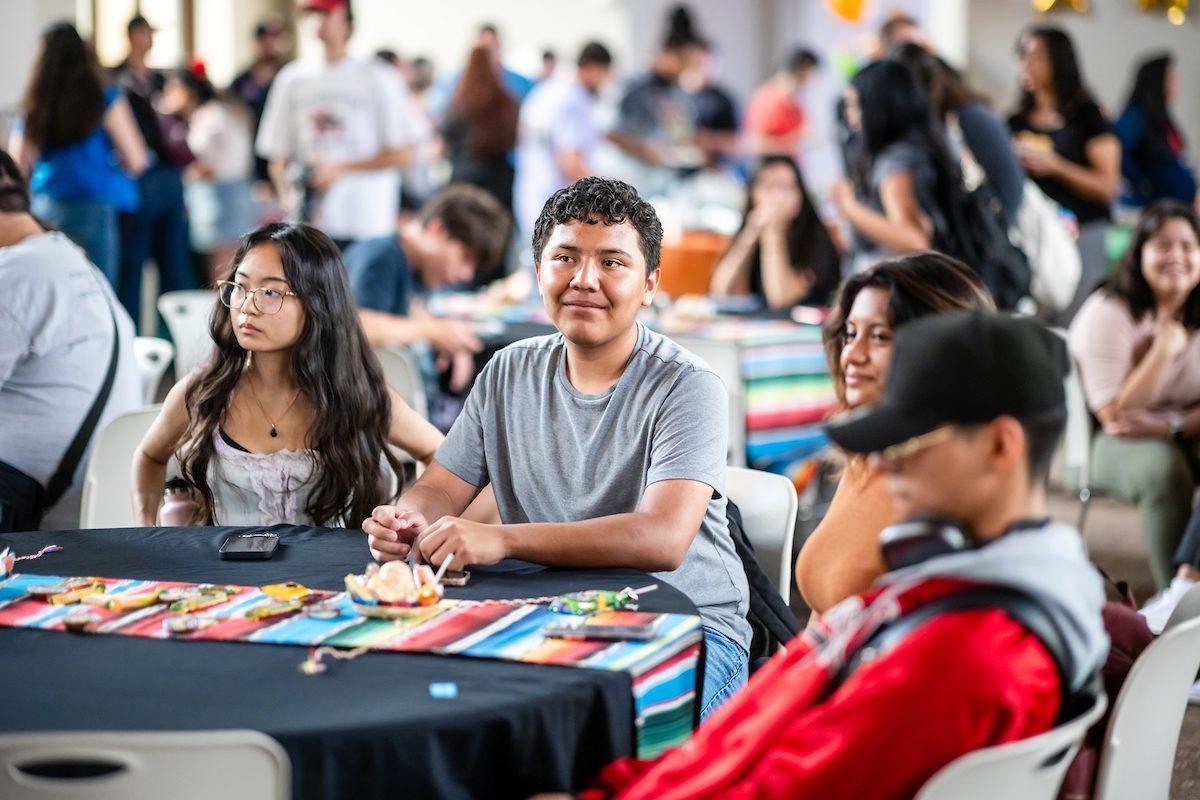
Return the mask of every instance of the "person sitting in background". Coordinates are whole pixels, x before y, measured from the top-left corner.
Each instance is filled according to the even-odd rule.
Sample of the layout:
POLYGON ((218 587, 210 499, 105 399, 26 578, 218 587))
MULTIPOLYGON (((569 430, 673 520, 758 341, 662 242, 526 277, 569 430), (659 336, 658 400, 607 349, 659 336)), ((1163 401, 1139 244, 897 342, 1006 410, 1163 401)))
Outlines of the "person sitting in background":
POLYGON ((785 309, 801 303, 820 306, 827 304, 841 277, 840 256, 809 195, 796 161, 788 156, 769 156, 763 160, 752 176, 741 227, 714 272, 709 291, 718 297, 749 294, 762 297, 769 309, 785 309))
POLYGON ((1121 146, 1109 122, 1084 85, 1074 47, 1067 33, 1055 27, 1033 27, 1021 35, 1019 46, 1022 92, 1019 109, 1007 119, 1023 166, 1046 196, 1073 214, 1079 227, 1082 273, 1073 302, 1063 313, 1063 319, 1071 319, 1085 299, 1105 276, 1107 262, 1103 248, 1104 232, 1111 218, 1110 207, 1117 195, 1120 182, 1121 146))
POLYGON ((612 58, 607 48, 599 42, 589 42, 580 51, 574 78, 548 78, 533 89, 520 107, 514 201, 519 226, 524 236, 531 236, 534 224, 547 198, 556 191, 583 177, 593 174, 595 152, 604 137, 597 115, 597 98, 611 76, 612 58))
POLYGON ((80 516, 81 473, 95 432, 115 416, 139 407, 143 401, 139 373, 133 353, 134 325, 101 272, 89 262, 85 253, 60 232, 46 230, 31 213, 31 199, 20 170, 8 153, 0 149, 0 280, 6 300, 0 313, 0 531, 78 528, 80 516))
POLYGON ((141 200, 135 178, 148 167, 147 150, 128 103, 117 86, 107 86, 92 50, 80 37, 74 27, 66 23, 55 23, 41 35, 40 49, 20 106, 21 116, 10 135, 9 150, 25 175, 30 177, 34 214, 76 242, 115 288, 118 281, 120 243, 117 212, 134 210, 141 200))
POLYGON ((1124 203, 1142 207, 1158 199, 1173 199, 1190 205, 1197 202, 1197 178, 1186 157, 1187 145, 1181 130, 1171 116, 1170 105, 1177 97, 1179 77, 1171 55, 1161 54, 1143 61, 1139 66, 1128 102, 1115 127, 1116 133, 1121 142, 1123 175, 1128 182, 1129 191, 1121 198, 1124 203))
POLYGON ((507 557, 561 567, 627 567, 650 572, 684 592, 697 607, 703 623, 707 657, 700 708, 706 716, 746 681, 750 640, 748 585, 726 524, 724 489, 728 396, 717 374, 671 341, 637 322, 638 312, 651 304, 658 285, 662 228, 653 207, 624 182, 588 177, 550 196, 535 227, 533 243, 540 294, 558 334, 521 341, 500 351, 483 369, 435 460, 396 504, 379 507, 362 523, 377 561, 415 557, 451 569, 493 564, 507 557), (459 517, 489 481, 493 486, 502 525, 477 524, 459 517))
POLYGON ((820 67, 820 58, 809 48, 799 48, 792 52, 784 68, 777 72, 753 93, 748 105, 743 125, 750 154, 758 156, 782 155, 794 158, 798 154, 805 131, 805 116, 797 96, 820 67))
POLYGON ((936 243, 947 244, 950 234, 949 215, 955 184, 962 182, 959 169, 933 116, 928 100, 908 69, 897 61, 885 60, 870 64, 855 75, 845 94, 846 119, 850 128, 861 133, 863 164, 850 170, 851 174, 866 177, 867 184, 856 186, 844 178, 831 186, 831 199, 852 227, 860 244, 855 255, 855 272, 886 255, 929 249, 936 243))
POLYGON ((650 761, 623 758, 605 768, 582 800, 676 798, 786 797, 831 800, 899 800, 913 797, 937 771, 969 752, 1038 735, 1094 703, 1096 675, 1109 649, 1100 613, 1105 599, 1101 577, 1089 562, 1077 530, 1046 518, 1046 476, 1066 418, 1063 383, 1068 363, 1062 339, 1032 320, 1007 318, 988 312, 958 312, 918 320, 898 331, 887 389, 876 409, 828 426, 830 438, 886 474, 889 492, 904 522, 884 530, 878 544, 888 571, 871 590, 841 603, 782 650, 685 745, 650 761))
MULTIPOLYGON (((1173 576, 1198 578, 1190 559, 1176 565, 1173 556, 1186 527, 1193 496, 1200 474, 1193 466, 1200 463, 1200 247, 1200 225, 1195 210, 1173 201, 1162 201, 1143 211, 1129 248, 1115 275, 1086 300, 1069 329, 1070 348, 1077 362, 1087 404, 1102 426, 1092 444, 1091 487, 1138 504, 1151 570, 1159 589, 1167 588, 1173 576)), ((1156 602, 1173 607, 1188 585, 1174 582, 1156 602)))
MULTIPOLYGON (((963 309, 993 309, 993 303, 978 276, 963 263, 934 251, 887 261, 848 279, 839 290, 823 330, 824 346, 840 412, 875 406, 882 399, 896 331, 918 318, 963 309)), ((802 546, 795 565, 796 586, 815 615, 821 615, 846 598, 867 590, 886 569, 878 551, 878 537, 881 530, 900 520, 900 512, 887 493, 886 478, 863 457, 849 456, 827 513, 802 546)))
POLYGON ((196 159, 185 169, 185 197, 189 218, 189 232, 193 249, 206 257, 208 284, 213 284, 223 276, 241 236, 256 225, 256 212, 251 192, 252 146, 249 116, 239 107, 219 96, 208 79, 189 70, 179 70, 172 74, 165 86, 162 105, 164 113, 178 115, 187 122, 187 146, 196 159))
POLYGON ((351 286, 359 308, 358 316, 368 342, 377 348, 425 342, 442 358, 453 359, 452 388, 461 388, 473 373, 472 355, 483 347, 468 322, 433 317, 412 305, 427 290, 460 285, 502 274, 512 224, 509 215, 496 199, 478 187, 460 184, 449 186, 423 207, 417 217, 403 224, 397 234, 356 243, 347 248, 344 258, 351 286))
POLYGON ((441 130, 451 168, 450 181, 470 183, 485 189, 507 209, 512 209, 514 170, 509 155, 516 144, 519 107, 518 101, 506 91, 499 78, 489 50, 479 45, 473 49, 443 118, 441 130))
POLYGON ((133 504, 139 525, 155 526, 163 496, 168 461, 175 455, 199 505, 194 523, 228 525, 296 524, 341 527, 397 495, 400 464, 387 445, 399 447, 426 464, 443 437, 384 383, 381 369, 358 325, 352 296, 336 246, 324 233, 304 224, 275 223, 255 230, 242 239, 224 280, 208 328, 216 347, 206 363, 173 386, 160 413, 138 447, 132 464, 133 504))
POLYGON ((967 150, 982 172, 987 184, 997 195, 1008 226, 1015 224, 1022 199, 1026 177, 1004 122, 989 106, 984 97, 971 89, 956 70, 923 47, 909 42, 896 48, 888 57, 908 67, 919 84, 926 92, 933 112, 946 131, 958 133, 957 142, 967 150))

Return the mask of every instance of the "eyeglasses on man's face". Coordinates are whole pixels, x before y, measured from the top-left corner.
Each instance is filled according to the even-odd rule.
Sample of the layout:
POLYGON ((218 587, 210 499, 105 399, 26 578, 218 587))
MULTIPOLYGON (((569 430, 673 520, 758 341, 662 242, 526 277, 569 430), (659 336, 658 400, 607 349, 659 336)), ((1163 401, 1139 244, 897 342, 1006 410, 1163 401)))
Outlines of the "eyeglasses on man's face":
POLYGON ((223 305, 232 309, 241 309, 248 297, 253 297, 253 304, 260 313, 271 315, 280 312, 286 297, 296 297, 295 292, 263 287, 248 291, 245 287, 230 281, 219 281, 218 286, 219 298, 223 305))

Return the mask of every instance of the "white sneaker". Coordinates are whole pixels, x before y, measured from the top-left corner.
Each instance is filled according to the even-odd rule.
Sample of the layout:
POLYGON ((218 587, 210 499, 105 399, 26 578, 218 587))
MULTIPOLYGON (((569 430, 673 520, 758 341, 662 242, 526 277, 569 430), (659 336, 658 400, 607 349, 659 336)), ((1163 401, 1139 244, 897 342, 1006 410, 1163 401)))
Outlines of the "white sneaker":
POLYGON ((1196 584, 1194 580, 1177 575, 1172 580, 1168 587, 1160 591, 1144 604, 1139 612, 1145 617, 1149 629, 1156 635, 1161 634, 1172 612, 1189 589, 1196 584))

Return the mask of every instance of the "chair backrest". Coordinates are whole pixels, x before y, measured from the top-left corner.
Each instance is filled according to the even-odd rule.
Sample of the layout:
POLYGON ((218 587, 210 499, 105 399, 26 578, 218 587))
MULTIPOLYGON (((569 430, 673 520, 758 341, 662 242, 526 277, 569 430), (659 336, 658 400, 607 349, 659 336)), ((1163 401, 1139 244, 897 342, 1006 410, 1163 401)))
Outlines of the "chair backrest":
POLYGON ((163 376, 174 355, 174 347, 169 341, 153 337, 136 337, 133 344, 133 350, 139 371, 143 393, 143 401, 147 404, 151 404, 155 401, 157 392, 163 376))
POLYGON ((1200 617, 1193 617, 1169 627, 1142 652, 1129 672, 1115 702, 1100 756, 1094 800, 1115 800, 1135 797, 1146 800, 1168 800, 1176 750, 1190 689, 1200 666, 1200 617))
POLYGON ((738 347, 735 342, 714 340, 695 336, 678 335, 670 337, 677 343, 707 363, 724 383, 729 398, 728 465, 741 467, 746 465, 746 419, 744 405, 744 389, 742 379, 740 355, 738 347))
MULTIPOLYGON (((1061 449, 1061 467, 1056 476, 1062 487, 1074 493, 1089 487, 1090 452, 1093 433, 1093 424, 1091 414, 1086 402, 1078 366, 1074 358, 1070 358, 1069 372, 1065 382, 1065 395, 1067 418, 1061 449)), ((1065 340, 1068 331, 1056 327, 1053 331, 1065 340)))
POLYGON ((209 290, 195 290, 162 293, 157 302, 158 308, 166 323, 175 347, 176 376, 180 379, 208 357, 213 345, 208 329, 209 318, 217 297, 216 292, 209 290))
POLYGON ((109 421, 95 436, 87 463, 81 500, 80 528, 133 527, 139 525, 132 511, 130 477, 134 452, 162 407, 155 405, 120 415, 109 421))
POLYGON ((1087 712, 1043 734, 1018 741, 975 751, 957 759, 937 772, 918 792, 915 800, 1055 800, 1065 774, 1087 731, 1102 715, 1107 704, 1102 694, 1087 712))
POLYGON ((726 496, 735 502, 741 511, 745 533, 755 550, 755 554, 764 571, 770 578, 786 604, 790 601, 790 588, 792 584, 792 545, 796 524, 798 505, 797 493, 791 481, 782 475, 738 467, 727 467, 725 474, 726 496))
POLYGON ((10 800, 157 800, 168 797, 176 800, 285 800, 290 797, 291 769, 287 754, 274 739, 250 729, 204 732, 78 732, 0 735, 0 797, 10 800))
POLYGON ((1172 611, 1163 629, 1168 630, 1186 621, 1200 616, 1200 582, 1188 589, 1172 611))
POLYGON ((375 352, 380 362, 386 383, 411 407, 424 418, 428 419, 428 404, 419 364, 413 351, 405 346, 393 348, 378 348, 375 352))

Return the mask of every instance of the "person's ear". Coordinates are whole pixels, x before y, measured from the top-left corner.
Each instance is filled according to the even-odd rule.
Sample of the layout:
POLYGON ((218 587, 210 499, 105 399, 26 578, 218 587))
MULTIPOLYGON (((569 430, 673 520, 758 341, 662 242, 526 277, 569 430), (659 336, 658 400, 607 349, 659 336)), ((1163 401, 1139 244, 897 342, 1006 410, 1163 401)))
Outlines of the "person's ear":
POLYGON ((1009 416, 1003 416, 993 421, 989 426, 990 446, 993 464, 998 470, 1008 473, 1018 469, 1025 464, 1028 444, 1025 432, 1018 420, 1009 416))
POLYGON ((647 274, 646 284, 641 303, 642 307, 648 307, 652 305, 655 296, 661 279, 661 268, 657 268, 647 274))

